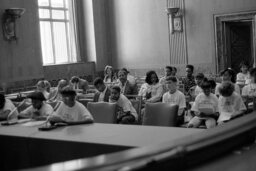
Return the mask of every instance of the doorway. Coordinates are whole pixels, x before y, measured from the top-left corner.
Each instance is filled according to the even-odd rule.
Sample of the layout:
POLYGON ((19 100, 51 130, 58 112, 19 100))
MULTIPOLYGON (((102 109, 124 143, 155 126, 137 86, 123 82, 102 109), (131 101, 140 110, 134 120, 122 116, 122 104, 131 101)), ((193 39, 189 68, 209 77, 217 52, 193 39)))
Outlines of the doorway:
POLYGON ((225 41, 227 53, 227 67, 233 68, 236 72, 240 72, 240 68, 239 67, 241 63, 241 62, 245 62, 251 66, 252 66, 253 62, 252 49, 253 49, 252 45, 253 45, 252 39, 253 35, 252 28, 252 21, 231 21, 225 23, 225 37, 226 43, 225 41))
POLYGON ((256 54, 255 41, 255 18, 256 12, 247 12, 249 13, 244 12, 244 13, 229 14, 223 15, 218 15, 214 16, 215 21, 215 25, 216 59, 216 72, 218 73, 223 70, 229 67, 233 69, 237 72, 241 71, 240 70, 239 66, 242 61, 248 63, 251 67, 255 65, 256 60, 255 59, 256 54))

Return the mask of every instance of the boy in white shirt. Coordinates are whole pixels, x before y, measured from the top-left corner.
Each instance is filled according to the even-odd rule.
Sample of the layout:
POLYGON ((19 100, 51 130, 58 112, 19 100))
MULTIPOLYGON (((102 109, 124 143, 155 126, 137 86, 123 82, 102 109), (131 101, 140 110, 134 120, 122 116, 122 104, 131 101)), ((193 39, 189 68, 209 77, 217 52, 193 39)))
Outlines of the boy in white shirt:
POLYGON ((177 122, 178 125, 180 125, 184 123, 184 109, 186 108, 186 104, 185 95, 177 89, 177 78, 173 76, 168 76, 170 77, 166 77, 166 84, 168 91, 163 96, 162 102, 164 103, 168 103, 178 105, 179 107, 177 122))
POLYGON ((24 110, 20 112, 19 117, 24 118, 30 118, 38 120, 44 120, 50 115, 53 113, 53 109, 52 106, 46 103, 45 102, 46 99, 42 92, 37 91, 32 93, 27 96, 29 99, 30 97, 32 101, 32 105, 27 108, 24 110))
POLYGON ((69 125, 76 124, 92 123, 93 122, 93 118, 92 116, 85 106, 76 100, 76 91, 69 86, 67 86, 62 89, 61 93, 63 101, 60 105, 53 116, 52 114, 48 119, 51 124, 58 123, 65 123, 69 125))
POLYGON ((126 124, 133 124, 138 120, 138 116, 136 111, 132 105, 132 103, 128 100, 129 99, 122 94, 121 93, 121 89, 119 86, 115 86, 111 88, 111 95, 109 101, 109 102, 114 103, 116 103, 118 107, 117 116, 117 123, 126 124))
POLYGON ((217 122, 219 123, 217 124, 221 124, 229 120, 242 114, 246 111, 246 107, 240 95, 235 92, 234 89, 234 85, 230 82, 224 82, 226 83, 222 83, 221 88, 220 86, 219 91, 221 96, 219 98, 219 111, 220 115, 217 122))
POLYGON ((256 68, 253 68, 250 72, 250 74, 251 82, 247 85, 243 87, 242 92, 242 96, 245 102, 248 103, 251 101, 248 99, 256 96, 256 68))
POLYGON ((216 126, 216 122, 215 117, 219 116, 218 115, 218 99, 215 95, 211 93, 211 85, 209 81, 204 81, 201 85, 202 90, 203 88, 203 93, 201 93, 196 97, 195 101, 192 106, 191 110, 195 113, 196 116, 193 117, 188 124, 188 128, 189 127, 197 128, 198 127, 204 122, 207 128, 212 128, 216 126))

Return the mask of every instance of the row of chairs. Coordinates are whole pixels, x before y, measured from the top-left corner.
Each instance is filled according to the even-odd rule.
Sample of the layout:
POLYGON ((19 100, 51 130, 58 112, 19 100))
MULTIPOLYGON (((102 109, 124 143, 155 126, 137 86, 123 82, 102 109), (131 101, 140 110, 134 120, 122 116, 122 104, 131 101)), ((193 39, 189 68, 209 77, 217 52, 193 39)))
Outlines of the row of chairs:
MULTIPOLYGON (((147 103, 145 106, 145 113, 141 121, 139 120, 137 124, 147 125, 156 126, 177 126, 178 105, 171 105, 166 103, 162 103, 160 102, 158 103, 147 103)), ((93 102, 89 102, 87 106, 88 110, 90 111, 93 116, 96 123, 116 123, 116 109, 117 107, 115 103, 99 102, 95 103, 93 102)))

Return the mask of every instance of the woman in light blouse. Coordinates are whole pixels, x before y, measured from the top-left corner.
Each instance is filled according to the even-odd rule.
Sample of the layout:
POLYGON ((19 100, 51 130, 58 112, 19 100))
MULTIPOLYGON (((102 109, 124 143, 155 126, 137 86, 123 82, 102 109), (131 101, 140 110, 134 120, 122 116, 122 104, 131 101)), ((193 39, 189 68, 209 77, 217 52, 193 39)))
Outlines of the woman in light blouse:
POLYGON ((160 84, 159 81, 158 77, 155 71, 148 71, 146 75, 145 83, 141 86, 139 93, 140 96, 143 96, 143 98, 145 101, 146 102, 152 102, 150 103, 160 102, 163 94, 163 85, 160 84))

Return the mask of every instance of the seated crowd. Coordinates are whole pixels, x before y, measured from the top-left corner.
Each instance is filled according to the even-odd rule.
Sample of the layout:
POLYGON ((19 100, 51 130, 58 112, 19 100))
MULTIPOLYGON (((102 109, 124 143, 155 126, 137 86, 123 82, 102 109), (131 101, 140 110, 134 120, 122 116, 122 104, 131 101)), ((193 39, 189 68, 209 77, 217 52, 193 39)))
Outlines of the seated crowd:
MULTIPOLYGON (((239 116, 246 113, 251 106, 251 97, 255 96, 256 84, 256 68, 252 68, 249 73, 247 64, 241 63, 241 73, 236 74, 234 70, 228 68, 220 73, 221 78, 221 82, 216 84, 215 79, 207 78, 203 73, 199 73, 194 76, 194 68, 191 64, 186 66, 186 77, 179 77, 176 75, 177 71, 176 67, 165 66, 165 75, 159 79, 157 73, 152 70, 146 73, 145 81, 142 85, 138 85, 135 77, 131 75, 126 68, 121 69, 115 74, 112 66, 106 66, 104 72, 104 78, 97 77, 92 84, 97 91, 93 95, 92 102, 117 103, 116 120, 118 124, 141 124, 140 118, 145 114, 145 104, 158 102, 167 103, 171 105, 178 105, 177 120, 177 125, 196 128, 203 125, 207 128, 212 128, 239 116), (136 100, 140 99, 142 104, 138 112, 130 100, 136 100)), ((7 120, 21 118, 30 118, 38 120, 47 120, 51 123, 55 123, 62 122, 68 124, 93 123, 93 117, 87 109, 86 105, 80 103, 79 99, 85 95, 90 86, 87 81, 74 75, 69 81, 65 79, 61 79, 58 83, 57 87, 51 88, 50 83, 46 80, 42 80, 37 83, 37 90, 26 97, 31 101, 25 99, 22 103, 30 103, 31 105, 19 112, 12 102, 3 95, 0 95, 0 120, 7 120)))

